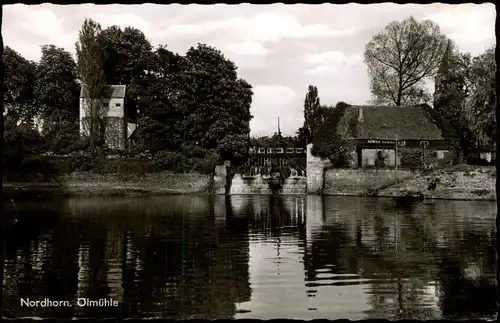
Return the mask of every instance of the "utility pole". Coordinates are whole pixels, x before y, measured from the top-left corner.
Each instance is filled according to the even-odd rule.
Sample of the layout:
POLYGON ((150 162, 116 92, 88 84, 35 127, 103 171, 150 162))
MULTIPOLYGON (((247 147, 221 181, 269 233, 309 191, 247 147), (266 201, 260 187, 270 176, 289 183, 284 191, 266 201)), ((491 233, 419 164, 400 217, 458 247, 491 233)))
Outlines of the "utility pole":
POLYGON ((398 172, 398 137, 396 133, 395 148, 395 171, 396 183, 398 183, 398 175, 397 170, 398 172))
MULTIPOLYGON (((0 88, 0 162, 2 162, 0 169, 0 197, 3 197, 3 187, 4 171, 3 167, 4 149, 4 142, 5 144, 4 135, 4 89, 2 85, 0 88)), ((4 48, 3 37, 4 36, 0 35, 0 54, 1 58, 0 65, 0 75, 4 76, 4 67, 3 58, 4 48)), ((3 6, 0 5, 0 17, 3 16, 3 6)), ((0 207, 3 207, 3 203, 4 202, 0 201, 0 207)), ((4 212, 0 212, 0 214, 4 215, 4 212)))
MULTIPOLYGON (((5 246, 5 233, 7 218, 4 211, 3 192, 3 185, 4 171, 3 167, 4 149, 4 90, 3 86, 0 86, 0 161, 1 165, 0 170, 0 269, 0 282, 4 282, 4 270, 5 256, 4 252, 5 246)), ((4 76, 4 71, 3 56, 4 50, 3 37, 0 33, 0 54, 1 58, 0 63, 0 75, 4 76)), ((4 297, 4 290, 3 287, 0 291, 0 317, 4 317, 3 311, 4 297)), ((0 5, 0 20, 3 16, 3 5, 0 5)))

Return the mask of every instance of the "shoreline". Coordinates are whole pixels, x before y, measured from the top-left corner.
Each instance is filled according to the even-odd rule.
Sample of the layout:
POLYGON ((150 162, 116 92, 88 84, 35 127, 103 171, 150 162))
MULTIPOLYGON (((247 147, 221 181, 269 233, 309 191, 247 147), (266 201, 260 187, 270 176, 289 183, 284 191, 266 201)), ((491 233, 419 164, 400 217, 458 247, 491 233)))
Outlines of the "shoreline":
MULTIPOLYGON (((370 173, 348 170, 335 169, 330 172, 325 179, 326 186, 313 195, 326 196, 341 196, 395 198, 413 194, 422 194, 425 199, 446 200, 497 201, 496 186, 496 169, 491 167, 462 166, 436 170, 425 174, 406 174, 405 178, 396 183, 391 172, 380 172, 370 173), (439 182, 432 192, 428 190, 429 181, 439 178, 439 182)), ((64 175, 52 181, 5 181, 4 186, 4 199, 33 199, 63 197, 90 197, 99 196, 108 197, 180 195, 224 195, 219 186, 221 185, 213 175, 208 175, 195 173, 179 174, 165 172, 139 175, 127 174, 101 174, 80 172, 64 175)), ((263 191, 254 192, 237 189, 227 195, 274 195, 263 191)), ((308 195, 306 187, 301 187, 296 191, 286 191, 276 195, 308 195)))
MULTIPOLYGON (((4 200, 13 198, 20 199, 31 199, 69 197, 136 197, 159 196, 188 195, 218 195, 213 192, 208 191, 197 191, 186 189, 175 189, 149 190, 138 186, 134 187, 130 186, 127 187, 121 186, 110 187, 110 185, 73 186, 70 188, 55 184, 27 183, 4 184, 4 200)), ((469 192, 462 192, 450 193, 446 196, 441 196, 434 194, 424 194, 424 200, 441 200, 464 201, 496 201, 496 190, 489 191, 485 196, 475 195, 469 192)), ((325 197, 332 196, 360 197, 381 198, 395 198, 399 195, 384 193, 335 192, 337 193, 316 194, 325 197)), ((229 194, 226 196, 274 195, 272 194, 258 194, 251 193, 247 194, 229 194)), ((276 194, 282 196, 288 196, 309 195, 306 193, 292 193, 288 194, 276 194)))

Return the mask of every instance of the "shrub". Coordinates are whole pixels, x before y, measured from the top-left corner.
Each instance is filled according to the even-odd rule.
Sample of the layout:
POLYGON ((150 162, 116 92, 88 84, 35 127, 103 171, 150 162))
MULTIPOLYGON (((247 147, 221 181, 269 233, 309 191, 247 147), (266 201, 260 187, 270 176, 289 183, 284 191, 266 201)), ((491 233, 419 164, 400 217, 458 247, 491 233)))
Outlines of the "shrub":
POLYGON ((70 156, 68 160, 70 170, 73 171, 80 171, 84 172, 89 171, 93 168, 94 168, 95 164, 94 158, 89 154, 77 153, 75 153, 70 156))
POLYGON ((154 166, 157 170, 170 170, 176 172, 184 172, 190 169, 192 165, 188 164, 188 159, 182 154, 175 152, 165 151, 161 151, 154 156, 152 161, 154 166))
MULTIPOLYGON (((418 148, 402 148, 398 151, 402 154, 400 156, 401 167, 408 168, 414 170, 422 167, 422 149, 418 148)), ((428 149, 425 152, 425 162, 427 166, 433 165, 434 164, 439 165, 443 162, 438 161, 436 157, 436 152, 428 149)))
POLYGON ((467 158, 467 164, 470 165, 482 166, 486 166, 490 165, 490 162, 489 162, 485 159, 477 157, 478 156, 475 156, 467 158))
POLYGON ((42 156, 38 156, 30 156, 23 159, 22 164, 23 173, 35 173, 40 174, 53 175, 58 173, 58 171, 54 164, 47 159, 42 156))
POLYGON ((215 167, 220 160, 220 155, 216 152, 208 152, 210 153, 206 154, 205 158, 192 158, 192 170, 199 172, 203 174, 210 174, 214 172, 215 167))
POLYGON ((376 155, 375 164, 376 168, 385 168, 387 164, 388 155, 387 153, 380 150, 378 150, 376 155))
POLYGON ((122 158, 118 159, 98 159, 98 162, 94 164, 94 171, 101 173, 127 174, 142 175, 146 173, 153 172, 153 168, 151 163, 145 160, 126 158, 128 159, 122 158))

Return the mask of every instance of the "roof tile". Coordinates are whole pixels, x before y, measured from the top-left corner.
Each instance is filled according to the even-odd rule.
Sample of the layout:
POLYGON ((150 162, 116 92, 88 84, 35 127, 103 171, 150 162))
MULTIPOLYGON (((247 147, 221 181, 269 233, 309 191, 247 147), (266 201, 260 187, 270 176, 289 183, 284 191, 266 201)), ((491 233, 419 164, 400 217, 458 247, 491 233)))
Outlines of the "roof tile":
MULTIPOLYGON (((105 87, 105 98, 124 98, 126 93, 126 85, 109 85, 105 87)), ((87 96, 87 92, 85 86, 82 86, 80 94, 80 98, 88 97, 87 96)))
POLYGON ((356 117, 357 121, 357 130, 356 139, 363 139, 394 140, 397 134, 399 140, 443 140, 442 132, 424 108, 419 106, 407 106, 403 107, 389 106, 349 106, 346 110, 343 118, 349 118, 356 117), (359 115, 361 109, 362 111, 363 121, 359 122, 359 115))

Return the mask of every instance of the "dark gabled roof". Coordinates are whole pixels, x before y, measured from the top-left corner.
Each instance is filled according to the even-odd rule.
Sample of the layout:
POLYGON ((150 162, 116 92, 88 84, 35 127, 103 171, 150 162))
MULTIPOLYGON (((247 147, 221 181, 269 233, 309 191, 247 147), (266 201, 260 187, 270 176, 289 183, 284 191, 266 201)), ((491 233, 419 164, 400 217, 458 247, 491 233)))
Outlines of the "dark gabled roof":
POLYGON ((394 140, 397 134, 398 140, 444 140, 442 136, 442 132, 432 117, 424 107, 420 106, 409 106, 405 107, 387 106, 350 106, 346 108, 343 118, 355 118, 356 122, 356 139, 367 139, 394 140), (359 122, 359 115, 361 110, 363 122, 359 122))
MULTIPOLYGON (((104 92, 105 93, 104 98, 124 98, 126 93, 126 85, 109 85, 105 87, 104 92)), ((87 92, 85 86, 82 86, 80 94, 80 98, 84 98, 87 97, 87 92)))

